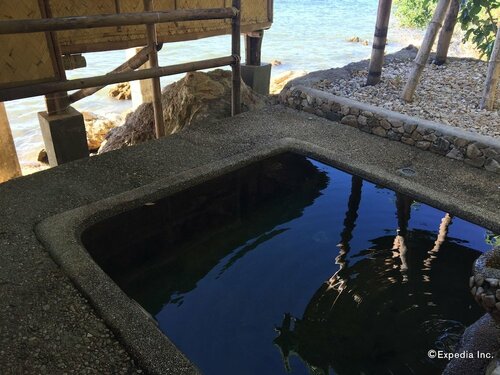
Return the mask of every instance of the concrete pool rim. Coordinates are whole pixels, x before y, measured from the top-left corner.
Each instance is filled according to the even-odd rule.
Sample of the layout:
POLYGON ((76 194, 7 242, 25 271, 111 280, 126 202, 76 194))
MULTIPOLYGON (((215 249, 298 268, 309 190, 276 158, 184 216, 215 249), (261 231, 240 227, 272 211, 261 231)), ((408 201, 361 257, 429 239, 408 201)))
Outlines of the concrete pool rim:
MULTIPOLYGON (((282 153, 291 152, 307 156, 375 183, 410 196, 417 200, 442 210, 450 212, 462 218, 500 233, 500 224, 490 218, 475 206, 465 204, 440 192, 432 190, 413 181, 411 177, 403 177, 396 171, 389 173, 384 170, 365 165, 353 165, 340 161, 335 150, 323 148, 311 143, 291 138, 284 138, 276 142, 225 158, 191 169, 185 170, 173 176, 161 179, 149 184, 48 218, 40 222, 35 229, 37 236, 52 257, 89 301, 142 368, 152 374, 192 374, 200 372, 170 341, 135 302, 130 299, 92 259, 82 244, 80 238, 83 231, 93 224, 117 214, 159 199, 225 174, 257 161, 282 153)), ((468 275, 463 275, 466 281, 468 275)))

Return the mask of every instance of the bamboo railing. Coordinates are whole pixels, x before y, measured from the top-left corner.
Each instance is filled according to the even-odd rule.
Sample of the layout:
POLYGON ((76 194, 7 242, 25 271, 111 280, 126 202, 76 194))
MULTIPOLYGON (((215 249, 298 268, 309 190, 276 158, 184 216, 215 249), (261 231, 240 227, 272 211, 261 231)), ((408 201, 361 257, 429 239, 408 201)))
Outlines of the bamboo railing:
MULTIPOLYGON (((156 38, 154 26, 159 23, 201 20, 224 19, 232 19, 232 55, 228 56, 162 67, 158 66, 154 61, 151 68, 138 71, 132 70, 122 67, 106 75, 70 80, 63 79, 58 81, 34 84, 4 89, 0 90, 0 102, 42 95, 54 94, 59 92, 97 88, 110 84, 136 80, 153 79, 159 79, 159 77, 230 65, 233 75, 232 114, 235 115, 241 112, 241 47, 240 43, 241 25, 241 0, 233 0, 231 8, 188 9, 160 12, 123 13, 119 14, 95 15, 80 17, 68 17, 20 20, 6 20, 0 21, 0 35, 7 34, 42 32, 50 32, 64 30, 135 25, 152 25, 148 30, 148 53, 151 60, 152 50, 156 51, 156 38)), ((93 90, 80 92, 73 96, 72 100, 77 100, 93 90)), ((156 103, 161 102, 159 90, 154 90, 156 103)))
POLYGON ((231 8, 187 9, 167 11, 150 11, 134 13, 129 13, 67 17, 37 19, 15 20, 4 20, 0 21, 0 34, 12 34, 67 30, 123 26, 156 24, 170 22, 192 21, 203 20, 226 19, 238 17, 240 8, 233 7, 231 8))

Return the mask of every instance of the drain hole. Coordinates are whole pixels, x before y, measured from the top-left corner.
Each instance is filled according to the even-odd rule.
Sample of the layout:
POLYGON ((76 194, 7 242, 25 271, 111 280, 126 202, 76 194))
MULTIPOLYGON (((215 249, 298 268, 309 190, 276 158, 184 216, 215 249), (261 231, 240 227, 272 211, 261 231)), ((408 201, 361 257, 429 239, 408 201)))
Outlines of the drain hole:
POLYGON ((415 170, 414 169, 409 167, 404 167, 406 168, 399 169, 398 172, 399 173, 404 176, 408 177, 412 177, 416 175, 417 174, 415 170))

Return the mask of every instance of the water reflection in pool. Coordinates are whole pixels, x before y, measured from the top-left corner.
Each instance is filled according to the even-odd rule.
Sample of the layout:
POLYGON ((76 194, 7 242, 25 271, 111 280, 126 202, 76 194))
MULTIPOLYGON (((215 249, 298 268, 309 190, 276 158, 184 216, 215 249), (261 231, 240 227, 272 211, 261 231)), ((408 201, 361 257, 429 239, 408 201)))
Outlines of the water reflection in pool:
POLYGON ((452 350, 465 327, 482 315, 470 297, 467 284, 473 260, 487 248, 484 229, 396 193, 301 156, 286 153, 154 203, 103 222, 84 233, 84 243, 97 261, 124 290, 141 304, 158 320, 160 327, 185 354, 206 374, 438 374, 447 363, 427 359, 428 349, 452 350))

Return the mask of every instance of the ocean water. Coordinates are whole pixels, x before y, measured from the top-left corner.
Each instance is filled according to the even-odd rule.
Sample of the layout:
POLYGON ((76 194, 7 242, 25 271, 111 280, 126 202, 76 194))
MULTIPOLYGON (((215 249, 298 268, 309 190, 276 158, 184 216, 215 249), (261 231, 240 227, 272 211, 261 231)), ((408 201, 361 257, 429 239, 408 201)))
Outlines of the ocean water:
MULTIPOLYGON (((279 60, 283 64, 273 68, 273 76, 291 70, 299 70, 312 71, 342 66, 348 63, 370 57, 371 45, 366 46, 360 43, 351 43, 346 40, 354 35, 371 42, 375 24, 378 0, 275 0, 275 19, 272 28, 265 33, 263 48, 263 61, 279 60)), ((38 153, 43 144, 36 113, 45 110, 44 97, 35 97, 6 103, 7 111, 21 163, 25 165, 35 161, 38 153)), ((159 56, 161 66, 216 57, 230 54, 230 36, 220 36, 194 41, 165 44, 159 56)), ((125 51, 106 52, 85 54, 88 67, 68 72, 68 79, 105 74, 125 61, 125 51)), ((75 104, 74 107, 81 111, 89 111, 102 115, 119 114, 131 107, 130 101, 118 101, 107 97, 107 88, 98 93, 75 104)), ((388 52, 392 52, 404 47, 404 36, 400 29, 392 27, 389 36, 388 52)), ((181 78, 181 76, 163 77, 161 84, 165 85, 181 78)))

